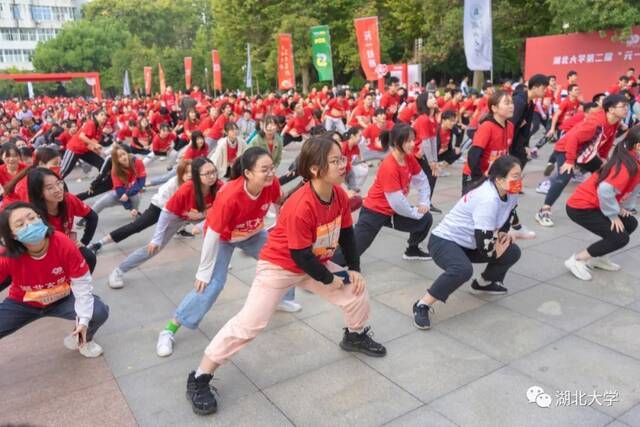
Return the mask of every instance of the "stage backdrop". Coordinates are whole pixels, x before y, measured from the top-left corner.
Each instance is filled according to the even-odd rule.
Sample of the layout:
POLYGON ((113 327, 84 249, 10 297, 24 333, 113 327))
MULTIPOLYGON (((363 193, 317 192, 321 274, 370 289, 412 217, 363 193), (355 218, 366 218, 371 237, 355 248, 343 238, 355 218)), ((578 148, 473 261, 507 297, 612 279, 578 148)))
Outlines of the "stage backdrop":
POLYGON ((559 84, 564 84, 566 80, 566 73, 571 70, 575 70, 578 74, 578 81, 584 98, 588 99, 596 93, 605 91, 618 82, 618 77, 624 74, 629 67, 636 67, 636 75, 640 70, 640 26, 632 29, 632 35, 625 40, 619 41, 612 41, 612 32, 607 32, 605 37, 600 37, 599 32, 589 33, 579 33, 527 38, 526 43, 525 70, 525 79, 536 73, 552 74, 556 76, 559 84))

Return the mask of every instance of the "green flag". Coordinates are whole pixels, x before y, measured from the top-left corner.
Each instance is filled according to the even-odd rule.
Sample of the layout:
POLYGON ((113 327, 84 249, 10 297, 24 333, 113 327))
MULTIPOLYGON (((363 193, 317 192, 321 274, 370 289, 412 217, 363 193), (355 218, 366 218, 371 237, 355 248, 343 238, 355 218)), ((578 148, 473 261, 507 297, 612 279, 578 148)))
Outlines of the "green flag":
POLYGON ((325 25, 317 26, 311 28, 310 32, 311 36, 312 54, 313 62, 318 74, 319 81, 333 81, 333 74, 331 50, 329 27, 325 25))

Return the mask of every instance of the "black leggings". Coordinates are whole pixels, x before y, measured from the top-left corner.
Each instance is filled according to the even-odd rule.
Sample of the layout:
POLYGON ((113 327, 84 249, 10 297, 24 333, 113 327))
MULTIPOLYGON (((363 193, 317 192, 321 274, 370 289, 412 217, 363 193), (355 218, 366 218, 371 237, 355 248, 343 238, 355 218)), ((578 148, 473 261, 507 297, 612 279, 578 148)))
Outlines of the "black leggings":
POLYGON ((623 217, 619 216, 624 226, 624 231, 618 232, 611 229, 611 220, 607 217, 598 209, 577 209, 566 205, 566 211, 570 219, 582 227, 601 237, 602 239, 590 245, 587 249, 587 251, 591 257, 600 257, 622 248, 628 244, 630 240, 630 236, 636 229, 639 223, 634 216, 623 217))
POLYGON ((295 137, 288 133, 285 133, 283 137, 283 146, 287 146, 289 144, 294 141, 298 142, 302 141, 302 135, 295 137))
POLYGON ((487 263, 485 270, 481 275, 485 280, 490 281, 502 282, 507 272, 519 259, 521 255, 521 250, 516 244, 512 243, 499 258, 489 258, 478 250, 465 248, 450 240, 441 238, 432 234, 428 243, 428 249, 435 263, 445 271, 432 283, 428 291, 430 295, 440 301, 445 302, 452 293, 471 278, 473 274, 472 263, 487 263))
POLYGON ((139 216, 133 221, 116 229, 109 233, 114 242, 119 242, 134 234, 138 233, 148 228, 157 223, 162 210, 153 204, 150 204, 148 208, 139 216))
POLYGON ((86 153, 82 154, 78 154, 73 152, 69 150, 66 150, 63 156, 61 164, 61 174, 63 179, 70 174, 78 160, 81 159, 88 164, 89 164, 100 170, 105 160, 99 155, 94 152, 90 151, 86 153))
MULTIPOLYGON (((385 226, 401 231, 409 232, 408 247, 417 247, 420 243, 426 239, 433 221, 431 213, 426 213, 421 219, 414 219, 396 214, 392 216, 385 215, 363 207, 360 211, 359 218, 354 230, 357 249, 359 255, 363 254, 373 242, 380 230, 385 226)), ((347 264, 339 248, 333 258, 333 262, 343 266, 347 264)))

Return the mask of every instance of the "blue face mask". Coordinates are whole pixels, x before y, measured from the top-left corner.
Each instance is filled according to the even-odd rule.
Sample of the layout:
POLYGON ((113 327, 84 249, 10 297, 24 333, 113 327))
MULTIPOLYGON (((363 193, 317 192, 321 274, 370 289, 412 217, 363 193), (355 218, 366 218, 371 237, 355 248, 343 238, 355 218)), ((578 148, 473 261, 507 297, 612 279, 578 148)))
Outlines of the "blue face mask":
POLYGON ((39 218, 31 224, 28 224, 19 229, 16 234, 16 239, 20 242, 24 244, 34 244, 42 241, 45 237, 48 229, 42 220, 39 218))

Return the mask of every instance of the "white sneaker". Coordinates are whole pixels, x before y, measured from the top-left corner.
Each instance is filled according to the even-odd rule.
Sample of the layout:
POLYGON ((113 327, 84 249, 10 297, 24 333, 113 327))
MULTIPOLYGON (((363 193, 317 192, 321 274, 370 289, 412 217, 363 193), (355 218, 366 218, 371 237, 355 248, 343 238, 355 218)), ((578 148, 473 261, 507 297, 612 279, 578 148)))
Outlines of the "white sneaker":
POLYGON ((94 341, 90 341, 84 345, 79 348, 79 353, 88 358, 93 358, 98 357, 103 354, 103 350, 101 346, 94 341))
POLYGON ((294 301, 284 300, 283 300, 277 305, 276 310, 279 311, 291 313, 300 311, 302 308, 302 306, 294 301))
POLYGON ((548 210, 541 210, 535 214, 535 218, 537 222, 541 225, 545 227, 550 227, 554 226, 554 224, 551 218, 551 212, 548 210))
POLYGON ((124 283, 123 278, 124 273, 118 268, 116 268, 109 274, 108 285, 113 289, 119 289, 124 287, 124 283))
POLYGON ((175 339, 174 338, 174 334, 168 330, 164 330, 159 333, 156 349, 157 355, 160 357, 166 357, 171 355, 173 351, 173 347, 175 339))
POLYGON ((549 180, 544 180, 546 181, 542 181, 536 188, 536 192, 540 194, 547 194, 550 188, 551 183, 550 182, 549 180))
POLYGON ((69 335, 65 337, 63 342, 65 347, 70 350, 78 350, 77 337, 78 336, 73 335, 69 335))
POLYGON ((535 239, 537 234, 533 231, 529 229, 524 225, 521 224, 521 225, 520 229, 514 229, 512 228, 509 232, 509 234, 513 237, 517 239, 535 239))
POLYGON ((565 267, 570 270, 572 274, 576 277, 581 280, 587 281, 592 280, 592 276, 588 269, 586 261, 577 260, 574 254, 570 258, 565 261, 565 267))
POLYGON ((601 257, 593 257, 587 262, 587 266, 591 268, 595 268, 607 271, 619 271, 621 267, 617 264, 613 263, 608 257, 605 256, 601 257))
POLYGON ((446 170, 443 170, 439 172, 439 177, 447 177, 451 176, 451 174, 450 172, 446 170))

